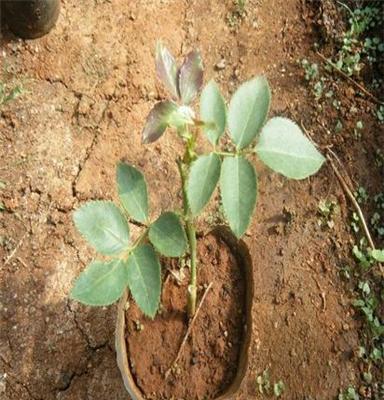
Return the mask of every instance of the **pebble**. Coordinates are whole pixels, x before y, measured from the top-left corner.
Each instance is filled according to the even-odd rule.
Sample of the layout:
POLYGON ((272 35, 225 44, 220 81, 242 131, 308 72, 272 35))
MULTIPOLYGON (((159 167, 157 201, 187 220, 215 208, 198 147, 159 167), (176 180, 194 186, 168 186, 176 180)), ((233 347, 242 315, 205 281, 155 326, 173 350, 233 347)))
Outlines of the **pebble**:
POLYGON ((0 394, 4 394, 6 390, 6 383, 7 373, 0 373, 0 394))
POLYGON ((221 70, 225 69, 226 65, 226 61, 225 59, 221 59, 215 66, 215 67, 217 70, 221 70))

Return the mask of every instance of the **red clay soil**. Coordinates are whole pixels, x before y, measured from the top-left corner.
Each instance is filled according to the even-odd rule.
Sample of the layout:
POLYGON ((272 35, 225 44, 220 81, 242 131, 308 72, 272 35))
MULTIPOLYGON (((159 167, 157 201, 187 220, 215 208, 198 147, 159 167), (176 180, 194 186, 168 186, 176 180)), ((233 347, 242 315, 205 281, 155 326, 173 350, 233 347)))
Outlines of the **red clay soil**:
MULTIPOLYGON (((128 400, 115 359, 114 344, 115 307, 89 308, 69 300, 68 294, 74 280, 95 255, 74 229, 72 221, 73 210, 88 199, 117 199, 114 181, 116 163, 123 158, 142 169, 148 180, 152 217, 181 205, 175 154, 182 150, 178 136, 168 131, 156 145, 142 146, 140 135, 146 115, 157 100, 165 98, 165 91, 155 78, 154 53, 156 41, 161 38, 179 59, 194 47, 201 49, 206 68, 206 82, 215 77, 227 99, 240 83, 260 73, 268 77, 272 90, 271 114, 290 117, 305 126, 312 137, 322 148, 333 146, 355 183, 363 185, 372 196, 382 190, 382 169, 375 162, 375 149, 384 149, 384 135, 375 115, 378 106, 341 77, 333 75, 333 91, 341 104, 337 110, 325 99, 320 109, 297 61, 305 58, 321 63, 313 49, 314 42, 322 43, 319 34, 321 5, 331 1, 273 0, 248 0, 244 19, 236 21, 232 0, 93 0, 63 0, 57 28, 44 38, 27 42, 16 39, 4 28, 0 43, 0 79, 9 85, 22 84, 24 91, 20 98, 0 107, 0 180, 6 184, 0 191, 0 197, 5 209, 0 215, 0 400, 128 400), (364 133, 358 141, 353 132, 358 120, 364 123, 364 133), (337 135, 333 132, 339 118, 344 128, 337 135)), ((361 363, 355 354, 359 344, 360 322, 351 304, 354 295, 339 273, 344 267, 355 265, 351 252, 354 239, 349 226, 350 214, 349 203, 328 164, 315 176, 303 181, 289 181, 255 161, 258 172, 259 194, 256 215, 244 238, 256 267, 254 274, 253 330, 249 369, 238 400, 261 399, 256 379, 264 370, 269 369, 272 383, 282 379, 286 387, 283 400, 332 400, 345 388, 360 381, 361 363), (334 227, 325 229, 317 223, 319 200, 337 199, 341 210, 333 219, 334 227)), ((210 206, 200 221, 201 229, 216 221, 217 211, 210 206)), ((188 352, 182 360, 187 364, 191 357, 188 352)), ((145 322, 141 335, 150 330, 145 322)), ((197 332, 194 341, 202 349, 197 332)), ((329 46, 320 50, 331 52, 329 46)))
POLYGON ((200 297, 211 282, 213 283, 197 316, 190 338, 182 351, 180 359, 166 380, 164 377, 167 371, 173 364, 187 330, 186 312, 186 292, 188 284, 188 273, 180 283, 168 271, 163 290, 161 304, 161 314, 153 320, 144 317, 132 301, 127 312, 127 339, 130 364, 137 384, 147 399, 156 400, 183 399, 199 400, 212 399, 223 392, 232 382, 236 374, 240 350, 244 332, 245 316, 245 281, 244 266, 239 265, 238 261, 224 242, 211 234, 198 242, 199 272, 198 276, 199 292, 200 297))

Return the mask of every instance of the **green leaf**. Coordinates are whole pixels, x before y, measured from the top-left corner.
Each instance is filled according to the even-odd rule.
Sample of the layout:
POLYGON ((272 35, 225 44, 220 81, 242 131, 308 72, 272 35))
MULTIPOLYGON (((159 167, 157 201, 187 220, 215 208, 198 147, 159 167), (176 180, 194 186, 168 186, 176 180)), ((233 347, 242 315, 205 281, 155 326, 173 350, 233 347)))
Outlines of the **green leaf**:
POLYGON ((207 124, 203 126, 203 130, 212 144, 216 145, 218 141, 224 133, 226 124, 226 107, 225 102, 216 83, 212 79, 206 86, 202 92, 200 102, 200 115, 202 120, 207 124))
POLYGON ((169 121, 172 114, 177 109, 177 105, 170 101, 163 101, 156 104, 149 114, 147 118, 145 126, 142 133, 142 142, 146 144, 151 143, 159 139, 165 131, 169 124, 169 121))
POLYGON ((144 314, 152 318, 154 317, 159 306, 161 287, 161 267, 156 254, 151 246, 147 244, 138 247, 132 252, 127 261, 127 266, 128 284, 134 299, 144 314))
POLYGON ((163 83, 169 91, 175 100, 179 98, 178 87, 178 68, 176 62, 174 58, 167 48, 160 42, 158 42, 156 48, 156 69, 158 77, 163 83))
POLYGON ((199 51, 194 50, 187 55, 180 69, 179 78, 179 90, 181 98, 183 104, 186 105, 190 104, 194 99, 201 88, 203 81, 203 66, 201 56, 199 51))
POLYGON ((76 227, 85 238, 96 250, 105 255, 116 255, 127 249, 129 242, 129 227, 123 215, 118 207, 111 202, 105 201, 90 201, 79 208, 74 214, 74 222, 76 227))
POLYGON ((168 257, 180 257, 185 253, 186 247, 186 234, 178 216, 172 212, 164 212, 151 226, 149 232, 149 239, 156 249, 162 254, 168 257))
POLYGON ((303 179, 317 172, 320 168, 325 160, 315 147, 294 122, 286 118, 278 117, 270 119, 262 130, 259 141, 256 147, 256 150, 260 158, 267 166, 289 178, 298 179, 303 179))
POLYGON ((242 149, 246 147, 253 141, 265 122, 269 109, 271 97, 270 89, 267 81, 265 77, 257 77, 242 84, 235 93, 232 98, 229 106, 228 121, 228 125, 231 138, 237 146, 237 149, 242 149))
POLYGON ((82 272, 76 281, 71 291, 70 296, 73 299, 87 305, 96 306, 103 306, 112 304, 120 298, 128 282, 127 273, 125 263, 123 260, 115 260, 108 262, 94 261, 82 272))
POLYGON ((374 249, 376 250, 372 250, 372 256, 376 261, 380 262, 384 262, 384 250, 380 250, 374 249))
POLYGON ((221 163, 219 156, 213 152, 208 155, 204 155, 197 158, 192 164, 187 185, 187 194, 189 206, 192 214, 196 216, 206 205, 211 197, 219 179, 221 163))
POLYGON ((274 382, 273 389, 275 397, 281 397, 285 389, 285 385, 281 380, 275 383, 274 382))
POLYGON ((252 164, 246 159, 240 156, 234 157, 226 157, 223 162, 220 180, 220 187, 224 212, 231 228, 235 235, 240 238, 249 226, 250 220, 256 203, 257 191, 257 179, 255 170, 252 164))
POLYGON ((119 197, 124 208, 131 217, 137 221, 144 223, 148 221, 148 203, 147 186, 143 174, 138 170, 132 166, 124 163, 119 163, 117 167, 117 181, 119 197))
POLYGON ((169 126, 173 127, 177 129, 185 127, 187 125, 193 125, 194 121, 195 115, 192 109, 188 106, 180 106, 174 111, 172 113, 169 117, 169 126))

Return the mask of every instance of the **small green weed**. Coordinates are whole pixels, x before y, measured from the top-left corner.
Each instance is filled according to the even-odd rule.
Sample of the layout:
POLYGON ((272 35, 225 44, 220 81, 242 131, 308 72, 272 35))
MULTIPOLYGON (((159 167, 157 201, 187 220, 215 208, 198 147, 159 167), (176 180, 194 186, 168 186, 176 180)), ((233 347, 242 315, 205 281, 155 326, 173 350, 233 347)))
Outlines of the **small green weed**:
POLYGON ((281 397, 283 394, 285 389, 285 385, 282 380, 280 380, 272 384, 271 383, 269 371, 268 369, 267 369, 262 372, 262 374, 257 376, 256 381, 260 394, 268 396, 273 396, 277 398, 281 397))
POLYGON ((380 123, 383 124, 384 122, 384 106, 382 105, 380 105, 376 111, 376 115, 380 123))
POLYGON ((240 24, 247 14, 246 7, 247 0, 233 0, 233 6, 232 10, 228 13, 227 18, 226 18, 228 26, 232 29, 236 29, 240 24))
POLYGON ((311 81, 316 80, 319 76, 319 67, 317 63, 310 63, 307 59, 303 59, 301 62, 302 67, 304 68, 305 74, 305 78, 307 81, 311 81))
POLYGON ((331 229, 334 227, 334 217, 338 214, 340 209, 339 206, 336 201, 332 200, 321 200, 319 203, 318 207, 318 211, 321 217, 318 221, 319 226, 323 227, 327 227, 331 229))
POLYGON ((9 102, 14 100, 22 94, 24 90, 22 86, 21 85, 11 86, 8 85, 2 82, 0 82, 0 106, 1 106, 9 102))
POLYGON ((358 284, 358 289, 360 294, 360 298, 354 301, 353 304, 356 307, 364 314, 368 322, 374 337, 377 337, 384 333, 384 326, 380 323, 379 319, 375 314, 377 308, 379 304, 379 299, 375 295, 371 288, 369 280, 361 280, 358 284))
POLYGON ((338 399, 339 400, 359 400, 360 398, 356 390, 353 386, 349 386, 344 392, 339 394, 338 399))
POLYGON ((374 196, 375 210, 375 211, 370 220, 370 224, 373 229, 373 230, 380 239, 384 237, 384 193, 380 193, 374 196))
POLYGON ((369 197, 369 196, 366 189, 362 186, 359 186, 357 190, 354 194, 354 195, 356 199, 359 204, 364 204, 368 201, 369 197))
POLYGON ((354 245, 352 249, 352 252, 354 256, 360 267, 364 270, 369 270, 372 265, 374 261, 371 255, 370 249, 367 249, 365 239, 361 239, 359 245, 354 245))
POLYGON ((319 69, 319 65, 316 63, 310 63, 306 58, 300 61, 305 73, 305 78, 309 83, 312 87, 312 90, 316 100, 320 100, 323 95, 325 88, 326 83, 326 79, 320 76, 319 69))
MULTIPOLYGON (((353 306, 357 309, 365 322, 361 338, 362 344, 357 351, 357 355, 362 361, 362 377, 364 385, 359 386, 359 393, 365 398, 370 398, 377 400, 382 398, 380 392, 381 391, 380 384, 376 378, 376 374, 372 373, 374 367, 382 370, 384 363, 384 326, 380 309, 384 299, 384 289, 381 279, 377 280, 375 276, 375 270, 377 263, 384 261, 384 251, 380 250, 373 250, 368 247, 366 239, 361 238, 358 245, 354 245, 352 252, 362 271, 356 271, 355 276, 359 278, 356 287, 356 299, 352 302, 353 306), (365 396, 365 393, 370 393, 370 397, 365 396)), ((351 386, 339 395, 339 399, 345 400, 350 399, 360 399, 355 389, 351 386)))
POLYGON ((384 166, 384 152, 380 149, 376 149, 375 154, 375 162, 376 164, 379 168, 384 166))
POLYGON ((273 387, 274 389, 274 396, 278 398, 279 397, 281 397, 285 389, 285 385, 281 380, 277 382, 275 382, 273 387))
POLYGON ((358 233, 360 230, 360 219, 357 213, 353 212, 351 218, 351 220, 350 225, 354 233, 358 233))
POLYGON ((363 125, 362 121, 358 120, 360 121, 357 121, 354 130, 354 134, 355 138, 360 139, 362 135, 363 125))
POLYGON ((352 10, 342 2, 338 1, 339 4, 348 10, 349 16, 348 22, 349 28, 344 34, 341 40, 341 47, 336 58, 335 66, 349 76, 358 75, 363 67, 365 61, 369 64, 375 63, 384 51, 384 44, 380 38, 376 36, 372 37, 366 35, 381 22, 382 14, 379 7, 369 6, 352 10))

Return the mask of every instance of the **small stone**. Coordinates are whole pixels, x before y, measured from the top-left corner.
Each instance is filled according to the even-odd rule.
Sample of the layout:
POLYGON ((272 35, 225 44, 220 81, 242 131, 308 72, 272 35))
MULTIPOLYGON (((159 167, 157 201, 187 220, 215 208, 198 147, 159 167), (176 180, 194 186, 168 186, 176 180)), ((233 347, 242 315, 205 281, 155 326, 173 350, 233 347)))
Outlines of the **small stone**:
POLYGON ((221 70, 225 69, 226 65, 226 61, 224 58, 220 60, 215 66, 215 67, 217 70, 221 70))
POLYGON ((7 374, 5 373, 0 373, 0 394, 4 394, 6 390, 6 382, 7 374))
POLYGON ((294 350, 296 349, 291 349, 289 354, 290 354, 291 357, 296 357, 297 355, 296 351, 294 350))

